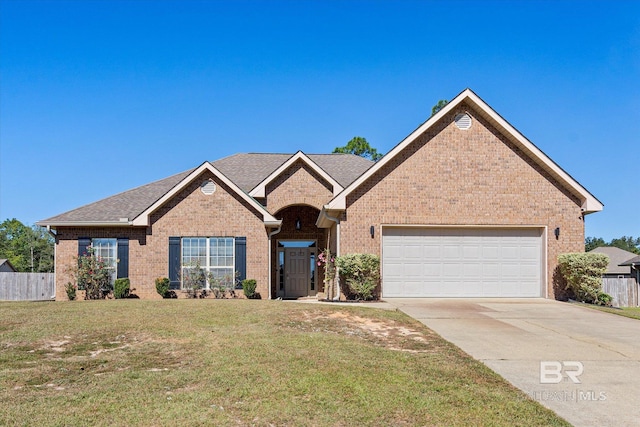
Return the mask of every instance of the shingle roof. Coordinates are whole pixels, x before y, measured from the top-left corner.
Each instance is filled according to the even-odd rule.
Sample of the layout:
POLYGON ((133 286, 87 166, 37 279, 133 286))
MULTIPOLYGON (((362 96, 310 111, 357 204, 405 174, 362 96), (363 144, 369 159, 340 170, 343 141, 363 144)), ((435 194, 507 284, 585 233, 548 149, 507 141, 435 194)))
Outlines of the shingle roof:
MULTIPOLYGON (((117 223, 123 218, 131 220, 137 217, 191 173, 196 168, 132 189, 38 222, 39 225, 57 225, 67 223, 117 223)), ((230 156, 210 163, 217 169, 247 193, 290 158, 294 154, 278 154, 244 153, 230 156)), ((318 154, 307 156, 329 175, 344 187, 352 182, 374 163, 369 160, 350 154, 318 154)))
MULTIPOLYGON (((292 154, 243 153, 234 155, 212 162, 214 166, 246 192, 250 191, 263 180, 294 155, 292 154)), ((311 154, 307 156, 342 186, 346 187, 365 171, 373 165, 372 161, 350 154, 311 154)))
POLYGON ((621 266, 630 266, 636 264, 640 264, 640 256, 637 256, 633 258, 619 264, 621 266))
POLYGON ((609 264, 607 269, 606 274, 629 274, 630 272, 629 267, 619 266, 629 260, 637 256, 636 254, 627 251, 616 247, 598 247, 588 252, 605 254, 605 255, 609 256, 609 264))

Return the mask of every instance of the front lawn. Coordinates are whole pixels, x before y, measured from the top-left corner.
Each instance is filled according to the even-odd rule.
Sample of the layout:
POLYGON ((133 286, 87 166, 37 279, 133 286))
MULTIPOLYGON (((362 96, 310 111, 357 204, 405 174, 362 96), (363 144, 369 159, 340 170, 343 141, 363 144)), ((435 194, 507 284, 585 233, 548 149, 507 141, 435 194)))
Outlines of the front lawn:
POLYGON ((92 302, 22 303, 0 302, 0 425, 79 426, 172 426, 176 425, 257 426, 362 426, 467 425, 543 426, 568 424, 419 323, 398 312, 363 308, 271 301, 226 300, 113 300, 92 302))
POLYGON ((594 309, 622 316, 640 320, 640 307, 624 307, 618 308, 606 307, 589 304, 581 304, 582 305, 594 309))

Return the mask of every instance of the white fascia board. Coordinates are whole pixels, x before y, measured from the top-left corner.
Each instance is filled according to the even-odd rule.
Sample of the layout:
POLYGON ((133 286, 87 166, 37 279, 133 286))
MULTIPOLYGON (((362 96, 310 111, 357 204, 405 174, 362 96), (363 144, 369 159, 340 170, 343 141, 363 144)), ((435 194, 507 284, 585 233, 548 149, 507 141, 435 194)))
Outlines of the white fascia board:
POLYGON ((327 205, 328 209, 346 209, 346 198, 352 191, 358 187, 386 164, 445 115, 462 103, 466 101, 479 110, 484 117, 490 121, 533 159, 537 163, 562 183, 566 185, 574 194, 580 197, 582 203, 581 208, 585 214, 601 211, 604 207, 596 198, 559 166, 504 119, 470 89, 465 89, 449 103, 415 130, 355 181, 346 188, 327 205))
POLYGON ((262 198, 266 197, 266 186, 292 165, 298 160, 302 160, 324 179, 331 184, 333 196, 337 196, 344 188, 325 171, 306 155, 301 151, 299 151, 291 157, 278 168, 257 185, 254 189, 250 191, 249 195, 253 197, 262 198))
POLYGON ((135 225, 130 221, 57 221, 39 221, 35 224, 42 227, 83 227, 87 226, 94 227, 118 227, 135 225))
POLYGON ((132 221, 132 225, 137 226, 148 226, 150 223, 150 217, 153 212, 168 201, 205 171, 209 171, 231 189, 252 206, 262 213, 265 224, 278 222, 278 220, 269 213, 264 207, 242 190, 234 183, 230 180, 209 162, 205 162, 201 166, 197 168, 175 186, 168 192, 149 207, 132 221))

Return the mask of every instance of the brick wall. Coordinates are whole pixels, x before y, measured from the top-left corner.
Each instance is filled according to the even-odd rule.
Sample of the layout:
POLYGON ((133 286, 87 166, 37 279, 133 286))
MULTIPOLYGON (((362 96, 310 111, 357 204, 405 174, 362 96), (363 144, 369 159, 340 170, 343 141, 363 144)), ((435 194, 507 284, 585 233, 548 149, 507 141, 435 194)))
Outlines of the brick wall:
POLYGON ((565 252, 582 251, 584 247, 584 225, 578 200, 468 106, 462 104, 415 141, 347 198, 347 210, 341 225, 341 253, 364 252, 380 254, 381 245, 380 224, 456 225, 532 225, 548 227, 547 246, 547 277, 549 296, 553 296, 553 273, 557 264, 557 255, 565 252), (459 130, 453 122, 455 114, 467 112, 472 116, 473 124, 469 130, 459 130), (552 230, 561 227, 560 239, 556 240, 552 230), (375 238, 371 238, 369 231, 371 224, 376 228, 375 238))
POLYGON ((333 198, 331 185, 302 161, 298 160, 273 181, 267 185, 265 191, 267 203, 267 208, 269 212, 273 213, 293 204, 302 204, 312 206, 320 209, 333 198))
POLYGON ((63 285, 71 279, 67 271, 74 264, 78 249, 77 242, 78 237, 129 237, 129 275, 131 286, 140 298, 151 299, 160 298, 155 289, 155 277, 168 277, 168 240, 170 236, 191 237, 195 236, 210 237, 247 237, 247 278, 257 279, 257 291, 264 295, 268 295, 268 240, 262 217, 257 211, 218 180, 209 172, 205 172, 151 216, 151 225, 146 228, 119 227, 115 228, 66 228, 60 227, 57 231, 56 276, 57 300, 67 300, 63 285), (205 195, 200 190, 200 185, 206 179, 213 179, 218 189, 211 195, 205 195))

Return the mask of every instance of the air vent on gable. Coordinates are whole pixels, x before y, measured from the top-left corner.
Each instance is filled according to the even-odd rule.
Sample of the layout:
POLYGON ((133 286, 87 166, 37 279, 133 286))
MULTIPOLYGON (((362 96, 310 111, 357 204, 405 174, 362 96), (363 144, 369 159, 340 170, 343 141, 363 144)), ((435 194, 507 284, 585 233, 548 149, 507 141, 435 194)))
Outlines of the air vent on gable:
POLYGON ((455 123, 458 128, 464 130, 466 130, 470 128, 472 123, 471 117, 466 113, 462 114, 460 114, 456 115, 455 119, 455 123))
POLYGON ((202 193, 206 195, 210 195, 214 193, 216 190, 216 186, 213 180, 206 180, 208 181, 204 181, 201 185, 201 189, 202 193))

